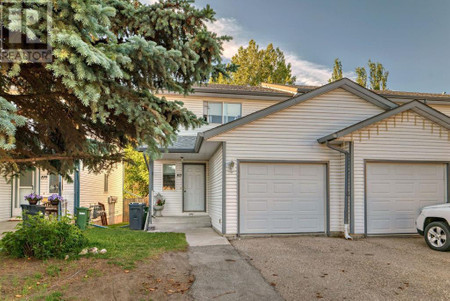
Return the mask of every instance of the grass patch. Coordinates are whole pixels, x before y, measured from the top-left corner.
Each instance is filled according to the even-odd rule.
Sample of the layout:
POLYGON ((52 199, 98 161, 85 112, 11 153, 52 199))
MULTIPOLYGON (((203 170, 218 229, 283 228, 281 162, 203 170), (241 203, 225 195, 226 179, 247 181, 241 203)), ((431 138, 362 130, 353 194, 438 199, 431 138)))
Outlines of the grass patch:
POLYGON ((140 231, 135 231, 124 228, 112 228, 107 229, 95 228, 90 228, 83 232, 88 238, 90 247, 96 247, 100 250, 104 248, 108 251, 106 254, 99 254, 94 257, 110 259, 111 263, 119 265, 126 269, 130 269, 135 266, 135 262, 146 258, 155 256, 167 251, 171 251, 186 250, 187 244, 184 233, 151 233, 140 231))

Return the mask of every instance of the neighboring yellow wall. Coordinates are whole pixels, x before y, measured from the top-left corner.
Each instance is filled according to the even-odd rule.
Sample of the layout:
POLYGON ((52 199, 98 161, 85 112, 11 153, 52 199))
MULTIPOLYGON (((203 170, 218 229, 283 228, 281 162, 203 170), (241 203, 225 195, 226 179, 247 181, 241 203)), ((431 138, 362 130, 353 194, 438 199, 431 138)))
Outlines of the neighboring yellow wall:
POLYGON ((109 188, 107 192, 104 191, 104 179, 105 173, 95 174, 87 172, 87 169, 81 168, 80 173, 80 205, 83 207, 88 207, 93 204, 102 203, 106 206, 106 213, 109 218, 109 210, 108 197, 111 196, 115 196, 118 198, 114 209, 114 222, 117 223, 122 221, 123 205, 123 164, 117 164, 115 168, 109 173, 109 188))
POLYGON ((11 183, 7 183, 4 177, 0 176, 0 221, 8 220, 11 216, 11 190, 12 186, 11 183))

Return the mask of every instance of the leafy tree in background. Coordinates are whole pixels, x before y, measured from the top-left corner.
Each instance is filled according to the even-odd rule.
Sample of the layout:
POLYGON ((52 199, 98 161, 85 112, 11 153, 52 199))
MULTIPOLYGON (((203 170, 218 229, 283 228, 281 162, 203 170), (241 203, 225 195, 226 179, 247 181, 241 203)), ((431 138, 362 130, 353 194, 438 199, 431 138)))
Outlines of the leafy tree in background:
POLYGON ((332 73, 331 78, 327 81, 330 83, 339 80, 343 78, 342 64, 338 57, 336 58, 334 62, 333 72, 332 73))
POLYGON ((385 69, 381 63, 376 63, 372 62, 369 58, 368 65, 370 72, 370 76, 369 80, 370 84, 370 88, 374 90, 385 90, 387 86, 387 81, 389 73, 389 72, 385 70, 385 69))
POLYGON ((369 82, 370 86, 367 86, 367 72, 365 67, 356 67, 355 71, 357 75, 357 83, 365 87, 369 88, 373 90, 386 90, 387 86, 387 82, 389 74, 389 72, 385 70, 384 66, 380 63, 374 63, 369 59, 368 63, 369 77, 369 82))
MULTIPOLYGON (((32 39, 35 33, 43 42, 51 44, 53 58, 51 62, 29 63, 25 61, 0 64, 0 171, 5 175, 11 175, 33 166, 68 176, 73 170, 75 161, 80 160, 91 171, 97 172, 123 160, 125 146, 147 145, 152 156, 158 153, 158 145, 166 146, 173 141, 180 127, 195 127, 202 124, 202 120, 183 107, 181 102, 172 102, 154 95, 160 89, 181 93, 188 93, 194 83, 203 82, 227 71, 226 66, 221 63, 222 42, 231 38, 208 31, 206 22, 214 21, 215 12, 209 7, 197 8, 188 0, 163 0, 150 6, 129 0, 54 0, 52 10, 52 39, 47 41, 47 27, 42 18, 35 25, 21 26, 7 19, 10 12, 21 7, 21 1, 2 5, 3 26, 4 37, 12 30, 32 39)), ((31 3, 26 16, 45 15, 47 7, 31 3)), ((13 48, 6 39, 2 47, 13 48)))
POLYGON ((216 79, 211 79, 211 83, 257 86, 264 82, 268 83, 285 84, 294 84, 296 80, 296 77, 292 75, 291 64, 286 62, 284 54, 279 48, 274 48, 272 43, 268 45, 266 49, 261 49, 254 40, 250 40, 248 46, 245 48, 241 46, 238 50, 238 53, 232 56, 230 68, 234 65, 237 66, 237 71, 230 73, 229 77, 221 75, 216 79))
POLYGON ((365 68, 363 67, 357 67, 355 70, 356 76, 357 74, 356 82, 360 85, 364 87, 368 86, 367 85, 367 73, 365 68))
POLYGON ((131 147, 125 148, 125 154, 127 161, 125 164, 124 187, 124 198, 135 198, 137 194, 138 196, 143 197, 148 195, 149 173, 144 159, 142 154, 131 147))

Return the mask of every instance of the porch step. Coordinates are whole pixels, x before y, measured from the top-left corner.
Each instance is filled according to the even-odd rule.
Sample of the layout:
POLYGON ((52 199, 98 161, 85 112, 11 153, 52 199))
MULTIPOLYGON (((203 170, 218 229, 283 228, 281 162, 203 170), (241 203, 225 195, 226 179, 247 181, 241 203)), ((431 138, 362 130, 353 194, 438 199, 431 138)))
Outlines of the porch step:
POLYGON ((169 217, 157 217, 153 219, 153 223, 157 229, 155 230, 175 232, 182 231, 186 229, 190 229, 205 228, 211 227, 211 220, 209 216, 186 216, 176 217, 173 216, 169 217))

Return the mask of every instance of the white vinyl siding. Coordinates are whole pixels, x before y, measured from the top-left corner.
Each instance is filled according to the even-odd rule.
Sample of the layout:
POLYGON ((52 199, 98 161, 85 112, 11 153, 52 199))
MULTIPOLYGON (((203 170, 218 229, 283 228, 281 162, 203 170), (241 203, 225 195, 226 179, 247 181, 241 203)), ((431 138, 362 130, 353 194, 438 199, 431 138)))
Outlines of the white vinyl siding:
MULTIPOLYGON (((263 109, 272 105, 279 101, 267 100, 260 100, 238 99, 203 97, 188 96, 184 98, 180 96, 176 98, 172 96, 165 96, 170 100, 179 100, 184 103, 184 107, 191 111, 198 117, 202 117, 204 113, 204 101, 218 102, 233 103, 238 103, 242 104, 242 116, 244 116, 259 110, 263 109)), ((183 128, 180 129, 179 135, 195 135, 199 132, 202 132, 215 127, 219 126, 221 124, 208 124, 199 128, 187 130, 183 128)))
POLYGON ((450 116, 450 104, 445 104, 447 105, 441 104, 443 105, 437 104, 430 104, 429 106, 449 116, 450 116))
POLYGON ((426 161, 441 161, 446 162, 450 161, 450 145, 449 132, 435 124, 432 126, 431 122, 423 117, 411 111, 407 111, 402 114, 395 115, 360 131, 344 137, 340 140, 354 141, 354 204, 355 226, 355 233, 364 233, 364 209, 365 187, 365 160, 426 161))
MULTIPOLYGON (((226 141, 227 166, 231 161, 244 160, 250 160, 317 161, 329 161, 330 199, 330 231, 343 231, 343 203, 344 182, 343 155, 318 143, 317 139, 380 113, 384 110, 342 89, 336 90, 323 94, 296 105, 209 139, 213 141, 226 141)), ((232 234, 237 232, 237 169, 231 170, 227 168, 227 189, 226 193, 227 221, 227 233, 232 234)))
MULTIPOLYGON (((183 212, 183 195, 182 186, 183 188, 182 161, 164 160, 155 160, 154 163, 154 193, 161 193, 165 198, 166 202, 164 208, 162 212, 163 216, 168 216, 197 215, 204 215, 207 213, 201 212, 183 212), (163 190, 163 185, 162 181, 163 177, 163 164, 176 164, 175 174, 176 172, 175 183, 175 190, 163 190)), ((206 179, 208 179, 208 163, 206 166, 206 179)), ((206 163, 204 162, 193 162, 189 161, 183 163, 206 163)), ((206 181, 207 189, 207 199, 208 197, 208 181, 206 181)))
POLYGON ((99 202, 104 204, 106 208, 107 216, 109 216, 109 210, 108 197, 113 196, 117 197, 117 201, 114 205, 115 218, 115 222, 120 222, 123 211, 123 164, 119 163, 114 169, 110 171, 108 179, 109 185, 108 193, 104 191, 104 173, 95 174, 93 173, 89 173, 87 169, 81 168, 80 173, 80 207, 88 207, 99 202))
POLYGON ((211 218, 212 225, 217 231, 222 232, 222 147, 221 145, 211 158, 209 162, 209 172, 208 183, 209 187, 208 208, 208 212, 211 218))
POLYGON ((0 175, 0 221, 8 220, 11 216, 11 191, 12 187, 11 183, 7 183, 4 177, 0 175))

